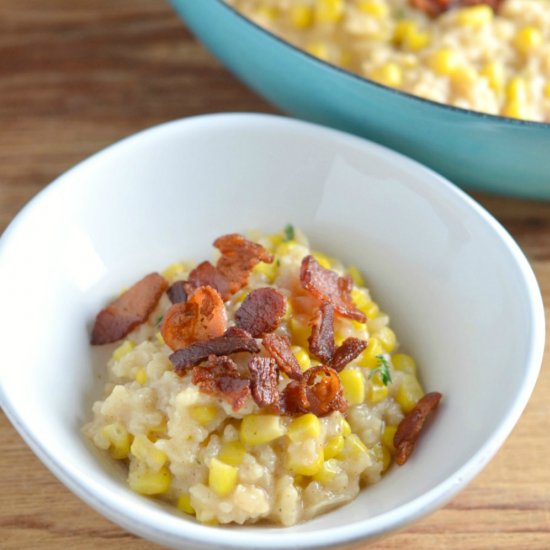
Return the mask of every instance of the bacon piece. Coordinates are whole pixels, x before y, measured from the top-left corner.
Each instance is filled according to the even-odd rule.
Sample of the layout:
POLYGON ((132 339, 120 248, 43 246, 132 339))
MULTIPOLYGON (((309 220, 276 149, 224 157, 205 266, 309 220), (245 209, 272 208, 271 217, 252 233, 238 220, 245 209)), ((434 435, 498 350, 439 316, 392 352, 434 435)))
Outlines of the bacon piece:
POLYGON ((451 9, 482 4, 487 5, 496 12, 500 6, 503 0, 409 0, 409 3, 412 7, 422 11, 431 17, 435 17, 451 9))
POLYGON ((260 261, 271 263, 274 258, 264 247, 247 239, 241 235, 237 234, 230 234, 220 237, 214 241, 214 247, 218 248, 222 254, 217 263, 217 269, 225 278, 229 284, 229 290, 233 294, 246 285, 251 271, 260 261))
POLYGON ((316 298, 323 302, 329 302, 334 306, 335 312, 342 316, 362 322, 366 322, 366 317, 361 311, 357 309, 352 300, 350 294, 353 284, 351 277, 341 277, 334 271, 323 268, 315 259, 312 255, 304 257, 301 265, 300 276, 300 280, 303 287, 305 289, 316 298))
POLYGON ((276 362, 271 358, 256 356, 252 356, 248 364, 251 377, 250 385, 253 399, 259 407, 276 406, 279 400, 279 395, 277 387, 278 383, 278 371, 276 362))
POLYGON ((145 322, 155 308, 167 286, 166 280, 159 273, 151 273, 136 283, 108 306, 98 313, 92 330, 91 345, 100 345, 117 341, 128 335, 137 326, 145 322))
POLYGON ((185 281, 176 281, 166 290, 168 297, 173 304, 179 303, 187 301, 187 297, 188 295, 185 289, 185 281))
POLYGON ((280 370, 284 372, 288 377, 299 381, 303 375, 299 364, 291 348, 290 342, 287 336, 279 334, 267 334, 262 341, 263 345, 271 356, 276 362, 280 370))
POLYGON ((249 332, 253 337, 258 338, 263 336, 268 333, 273 332, 278 326, 281 319, 284 315, 286 308, 286 297, 278 291, 269 287, 254 290, 248 294, 235 314, 236 326, 249 332))
POLYGON ((189 294, 191 293, 197 288, 201 286, 209 286, 216 289, 219 293, 223 301, 228 301, 232 294, 230 289, 230 285, 225 276, 220 273, 217 268, 207 261, 200 264, 190 272, 188 280, 184 284, 185 291, 189 294))
POLYGON ((345 340, 336 350, 329 364, 330 367, 339 372, 349 363, 357 357, 367 346, 367 342, 358 338, 350 337, 345 340))
POLYGON ((198 386, 200 391, 204 393, 221 397, 231 404, 233 411, 238 411, 244 404, 250 393, 250 380, 242 378, 234 361, 225 356, 218 357, 214 355, 210 355, 206 364, 202 366, 193 368, 192 377, 192 382, 198 386))
POLYGON ((405 417, 399 424, 394 437, 394 445, 396 450, 395 461, 398 465, 403 465, 407 460, 414 449, 417 440, 428 416, 436 409, 442 396, 440 392, 432 392, 423 396, 416 405, 405 417))
POLYGON ((185 374, 185 370, 206 360, 210 355, 219 356, 225 356, 239 352, 243 352, 258 353, 260 350, 258 345, 254 339, 244 330, 233 327, 226 331, 225 335, 201 342, 197 342, 185 348, 178 350, 169 357, 177 373, 181 375, 185 374))
POLYGON ((323 302, 320 306, 312 326, 312 331, 308 340, 310 352, 322 362, 329 364, 331 361, 335 352, 334 327, 334 306, 328 302, 323 302))
POLYGON ((165 314, 161 328, 161 333, 166 344, 174 350, 184 348, 194 343, 211 339, 223 335, 226 328, 227 318, 224 304, 218 292, 210 286, 203 286, 196 289, 189 297, 187 301, 174 304, 165 314))

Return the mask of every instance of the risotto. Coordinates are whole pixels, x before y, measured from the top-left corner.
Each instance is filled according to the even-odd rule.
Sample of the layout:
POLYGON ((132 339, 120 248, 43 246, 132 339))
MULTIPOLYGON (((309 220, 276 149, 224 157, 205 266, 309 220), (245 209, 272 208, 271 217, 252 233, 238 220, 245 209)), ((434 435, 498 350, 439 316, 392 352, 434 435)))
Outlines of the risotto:
POLYGON ((305 237, 289 225, 280 233, 257 237, 254 242, 236 234, 222 236, 213 243, 218 250, 216 263, 204 262, 197 265, 183 261, 170 265, 162 274, 152 273, 133 285, 98 314, 92 332, 92 345, 118 342, 107 365, 108 379, 103 399, 93 404, 93 417, 83 430, 95 445, 128 466, 128 485, 139 494, 158 497, 206 524, 262 522, 290 526, 353 500, 362 487, 377 482, 394 461, 400 465, 407 461, 426 418, 437 406, 441 395, 435 392, 424 395, 412 356, 397 351, 398 343, 387 316, 372 298, 358 270, 310 249, 305 237))
POLYGON ((230 4, 260 25, 314 56, 386 85, 433 101, 491 114, 536 121, 550 122, 550 0, 465 0, 454 2, 446 0, 226 0, 230 4), (460 6, 445 10, 444 5, 460 6))

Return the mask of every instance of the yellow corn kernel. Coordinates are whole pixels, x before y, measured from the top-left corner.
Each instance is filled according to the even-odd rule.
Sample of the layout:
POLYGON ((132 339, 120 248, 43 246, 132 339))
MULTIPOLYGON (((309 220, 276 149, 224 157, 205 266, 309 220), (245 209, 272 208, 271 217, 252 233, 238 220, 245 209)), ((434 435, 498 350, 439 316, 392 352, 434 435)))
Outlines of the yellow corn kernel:
POLYGON ((278 245, 274 253, 278 256, 285 256, 291 252, 298 244, 295 240, 290 240, 288 241, 282 242, 282 243, 278 245))
POLYGON ((319 471, 313 475, 313 479, 318 482, 324 485, 328 484, 335 476, 341 472, 341 469, 339 465, 337 460, 331 459, 324 462, 323 463, 319 471))
POLYGON ((352 431, 351 428, 350 424, 344 419, 342 421, 342 433, 344 437, 346 437, 350 435, 352 431))
POLYGON ((121 359, 122 357, 135 348, 135 343, 130 340, 125 340, 122 344, 115 349, 112 355, 112 359, 117 361, 121 359))
POLYGON ((166 279, 170 281, 177 275, 185 271, 185 265, 180 262, 176 262, 171 264, 162 272, 162 276, 166 279))
POLYGON ((322 42, 312 42, 307 44, 305 48, 306 51, 313 56, 318 58, 324 61, 330 61, 330 52, 329 48, 327 44, 322 42))
POLYGON ((344 436, 338 435, 330 438, 326 441, 323 452, 324 454, 324 459, 328 460, 340 454, 344 446, 344 436))
POLYGON ((352 265, 348 267, 347 272, 352 278, 355 285, 358 286, 364 286, 365 284, 364 278, 359 270, 356 266, 352 265))
POLYGON ((412 51, 418 51, 428 45, 430 41, 430 37, 429 33, 419 30, 415 21, 404 19, 396 23, 394 30, 394 42, 412 51))
POLYGON ((132 490, 143 495, 159 495, 167 492, 170 486, 172 476, 170 471, 165 465, 158 471, 143 470, 139 468, 130 470, 128 478, 128 483, 132 490))
POLYGON ((289 320, 289 327, 291 335, 291 340, 292 344, 300 346, 304 348, 308 348, 309 346, 308 339, 311 334, 311 327, 307 324, 300 321, 294 317, 289 320))
POLYGON ((480 75, 486 78, 488 82, 490 87, 496 92, 501 92, 504 87, 504 69, 502 64, 494 61, 486 64, 480 71, 480 75))
POLYGON ((208 483, 210 488, 220 497, 224 497, 230 494, 234 489, 236 487, 238 475, 238 468, 234 466, 225 463, 215 458, 212 458, 209 465, 209 470, 208 483))
POLYGON ((141 367, 136 371, 135 378, 136 382, 141 385, 145 385, 147 382, 147 373, 145 368, 141 367))
POLYGON ((387 86, 397 88, 401 86, 403 81, 403 73, 401 67, 394 62, 388 62, 373 70, 369 76, 373 80, 387 86))
POLYGON ((313 11, 312 7, 305 4, 299 4, 297 5, 292 5, 290 8, 289 15, 291 23, 294 27, 302 29, 305 28, 310 27, 313 21, 313 11))
POLYGON ((520 54, 526 55, 539 48, 543 41, 543 39, 541 31, 535 27, 527 26, 517 32, 513 42, 516 49, 520 54))
POLYGON ((473 67, 464 65, 459 65, 450 75, 453 85, 459 89, 468 90, 475 84, 479 77, 478 73, 473 67))
POLYGON ((164 339, 160 331, 157 331, 155 335, 155 337, 158 343, 162 345, 166 344, 165 343, 164 339))
POLYGON ((503 109, 502 114, 507 117, 519 119, 523 119, 526 118, 527 114, 526 106, 518 100, 510 100, 505 103, 503 109))
POLYGON ((292 351, 298 362, 302 371, 306 371, 311 365, 311 359, 309 355, 305 349, 300 346, 292 346, 292 351))
MULTIPOLYGON (((273 263, 268 263, 262 262, 258 263, 253 269, 253 273, 260 274, 264 276, 267 282, 271 283, 276 279, 278 269, 276 261, 271 262, 273 263)), ((246 293, 243 293, 244 297, 246 297, 246 293)))
POLYGON ((268 236, 267 239, 269 243, 268 247, 271 252, 275 252, 275 251, 280 244, 284 241, 284 236, 282 232, 277 232, 279 233, 275 233, 268 236))
POLYGON ((405 413, 410 412, 424 393, 422 388, 415 376, 406 373, 403 377, 400 385, 395 396, 395 399, 405 413))
POLYGON ((110 444, 109 451, 112 457, 116 459, 124 459, 128 457, 132 440, 131 436, 126 429, 121 423, 117 422, 104 426, 101 430, 102 435, 108 440, 110 444))
POLYGON ((394 349, 397 343, 396 336, 393 330, 387 326, 385 326, 378 331, 376 335, 377 338, 380 342, 385 352, 391 353, 394 349))
POLYGON ((518 101, 522 103, 525 103, 527 99, 527 84, 524 78, 518 77, 513 77, 508 83, 506 90, 506 96, 509 101, 518 101))
POLYGON ((380 19, 386 18, 389 14, 389 10, 387 4, 378 0, 360 0, 358 7, 359 11, 369 14, 375 18, 380 19))
POLYGON ((181 495, 178 499, 177 504, 177 508, 181 511, 187 514, 194 515, 195 511, 191 503, 191 496, 187 493, 181 495))
POLYGON ((391 361, 393 366, 396 370, 408 373, 416 376, 416 363, 413 358, 409 355, 405 354, 396 354, 391 357, 391 361))
POLYGON ((370 368, 377 368, 379 361, 377 356, 382 354, 384 351, 381 343, 378 338, 373 336, 368 341, 366 349, 361 353, 357 361, 357 362, 361 367, 370 368))
POLYGON ((384 431, 382 435, 382 442, 388 449, 392 454, 395 453, 394 438, 397 430, 397 426, 393 425, 386 425, 384 431))
POLYGON ((234 466, 239 466, 243 462, 246 452, 245 448, 240 441, 230 441, 223 444, 218 454, 217 459, 227 464, 234 466))
POLYGON ((492 22, 493 18, 493 11, 488 5, 474 5, 476 6, 467 7, 457 10, 457 21, 460 26, 481 26, 492 22))
POLYGON ((379 312, 379 308, 377 304, 370 299, 365 291, 357 288, 353 288, 351 292, 351 297, 353 302, 361 312, 363 312, 367 317, 367 319, 372 319, 378 316, 379 312))
POLYGON ((192 419, 204 426, 208 424, 214 420, 218 414, 219 408, 215 405, 197 405, 190 407, 189 412, 192 419))
POLYGON ((388 387, 382 383, 378 373, 376 373, 372 378, 371 383, 368 389, 368 399, 371 404, 375 404, 380 402, 387 398, 388 394, 388 387))
POLYGON ((435 52, 430 56, 429 63, 434 72, 443 76, 449 76, 460 66, 460 55, 454 50, 450 48, 441 48, 435 52))
POLYGON ((315 7, 315 16, 317 21, 321 23, 335 23, 339 21, 343 15, 344 11, 344 4, 343 0, 317 0, 315 7))
POLYGON ((546 98, 550 99, 550 82, 548 82, 544 87, 544 92, 543 90, 544 95, 546 98))
POLYGON ((350 405, 357 405, 363 403, 365 398, 365 385, 364 378, 361 372, 357 370, 345 370, 340 373, 340 379, 346 399, 350 405))
POLYGON ((395 42, 399 44, 402 43, 406 35, 412 31, 417 30, 417 25, 415 21, 406 19, 401 20, 397 21, 394 30, 394 35, 393 37, 395 42))
POLYGON ((366 446, 356 434, 351 434, 345 438, 345 441, 343 451, 337 456, 347 459, 355 457, 366 454, 369 452, 366 446))
POLYGON ((148 469, 154 472, 159 471, 165 464, 167 460, 167 456, 163 451, 159 449, 144 435, 136 435, 130 449, 131 453, 141 462, 147 465, 148 469))
POLYGON ((300 442, 312 438, 317 438, 320 436, 321 426, 319 418, 312 413, 308 413, 296 418, 289 424, 287 432, 288 437, 294 442, 300 442))
POLYGON ((420 50, 426 47, 430 42, 431 36, 428 32, 416 31, 407 35, 403 43, 405 47, 411 51, 415 52, 420 50))
POLYGON ((286 431, 285 427, 280 416, 276 415, 248 415, 243 418, 240 429, 240 439, 246 445, 261 445, 274 440, 284 435, 286 431))
POLYGON ((253 17, 260 19, 273 20, 277 18, 278 14, 278 9, 272 6, 264 5, 256 8, 253 14, 253 17))
POLYGON ((319 447, 316 453, 313 457, 302 455, 291 454, 287 455, 287 467, 295 474, 307 476, 313 476, 321 470, 324 460, 323 450, 319 447))
POLYGON ((330 270, 332 267, 332 263, 330 259, 325 255, 321 253, 317 252, 313 252, 312 255, 323 268, 328 269, 330 270))

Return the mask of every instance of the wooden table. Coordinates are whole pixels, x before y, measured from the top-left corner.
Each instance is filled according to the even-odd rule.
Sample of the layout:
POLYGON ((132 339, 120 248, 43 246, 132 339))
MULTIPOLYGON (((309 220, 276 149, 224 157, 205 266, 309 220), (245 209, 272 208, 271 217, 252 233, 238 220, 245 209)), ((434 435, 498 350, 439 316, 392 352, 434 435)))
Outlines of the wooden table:
MULTIPOLYGON (((234 79, 204 48, 197 44, 163 0, 0 0, 0 213, 0 232, 4 229, 21 207, 56 176, 86 156, 133 132, 164 121, 207 112, 230 111, 273 112, 272 108, 234 79)), ((550 419, 549 410, 550 380, 550 354, 547 346, 542 372, 531 401, 513 433, 495 459, 472 484, 444 508, 403 531, 369 546, 372 550, 391 549, 550 549, 550 419)), ((122 530, 91 510, 63 487, 35 457, 1 413, 0 424, 0 547, 6 550, 71 548, 75 550, 100 548, 109 543, 113 548, 139 550, 159 548, 122 530)), ((550 204, 474 194, 476 198, 504 224, 526 252, 538 278, 548 308, 550 301, 550 204)))

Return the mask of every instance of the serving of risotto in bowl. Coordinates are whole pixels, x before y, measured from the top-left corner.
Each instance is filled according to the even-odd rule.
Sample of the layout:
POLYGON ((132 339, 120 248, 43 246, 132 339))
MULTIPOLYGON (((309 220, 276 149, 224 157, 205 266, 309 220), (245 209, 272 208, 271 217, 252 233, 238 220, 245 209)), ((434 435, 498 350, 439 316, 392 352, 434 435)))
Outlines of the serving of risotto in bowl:
POLYGON ((311 124, 260 115, 217 115, 172 122, 130 137, 74 167, 35 198, 11 224, 1 240, 0 298, 4 308, 1 328, 9 344, 2 367, 0 395, 4 411, 33 450, 63 483, 101 514, 135 533, 171 548, 304 548, 339 547, 389 533, 441 507, 474 477, 499 449, 521 414, 535 383, 544 347, 544 317, 539 289, 526 259, 511 238, 489 214, 446 180, 412 161, 372 143, 311 124), (29 259, 40 268, 40 282, 29 267, 29 259))

